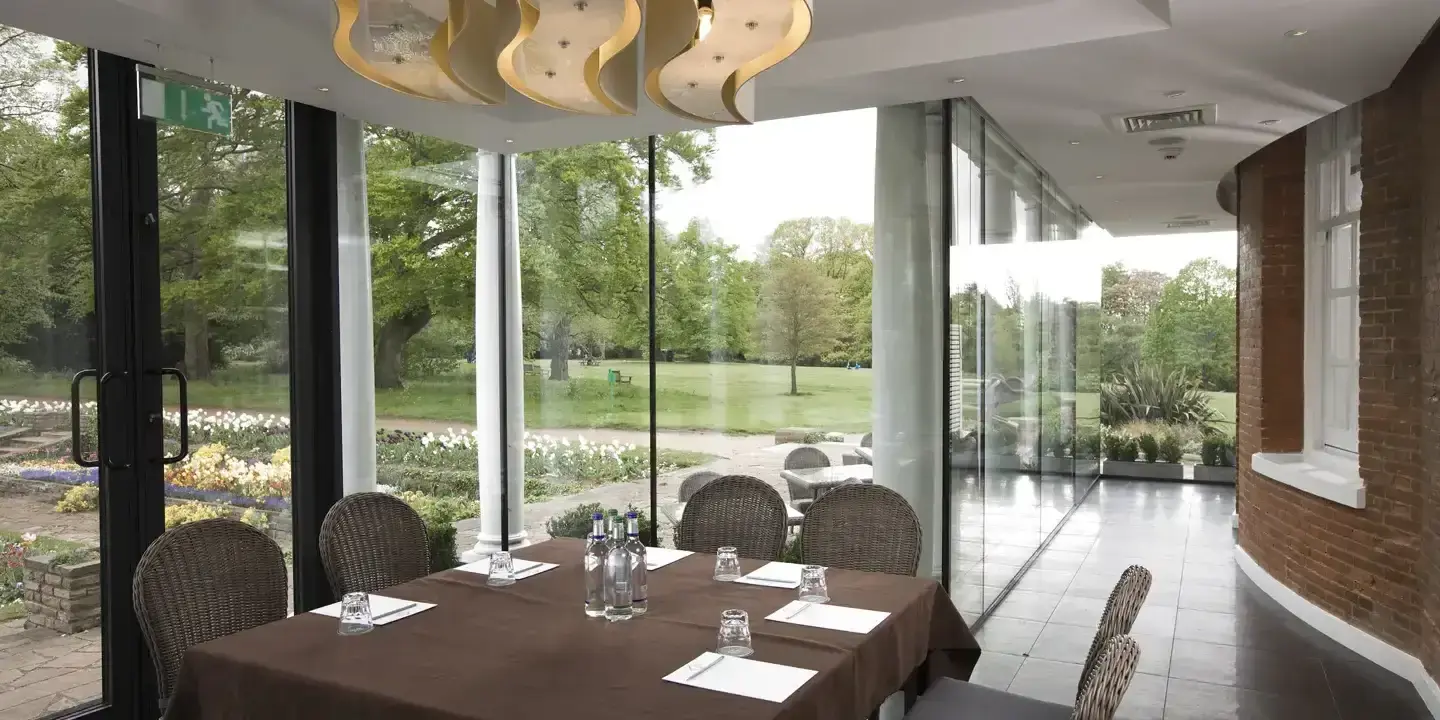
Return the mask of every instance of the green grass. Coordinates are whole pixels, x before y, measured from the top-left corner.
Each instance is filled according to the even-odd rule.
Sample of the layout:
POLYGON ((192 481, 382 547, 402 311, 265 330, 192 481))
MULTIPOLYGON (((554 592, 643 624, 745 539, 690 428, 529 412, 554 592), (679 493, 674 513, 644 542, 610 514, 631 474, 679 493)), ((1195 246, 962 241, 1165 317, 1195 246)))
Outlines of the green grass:
MULTIPOLYGON (((86 544, 43 535, 39 535, 30 545, 27 551, 27 555, 58 554, 81 550, 89 548, 86 544)), ((0 530, 0 543, 8 544, 21 542, 23 534, 5 530, 0 530)))
MULTIPOLYGON (((738 363, 661 363, 657 365, 657 428, 668 430, 704 430, 738 434, 765 434, 781 427, 806 426, 832 431, 857 433, 871 430, 872 371, 822 367, 798 368, 799 396, 789 395, 789 367, 738 363)), ((606 361, 592 368, 570 363, 571 382, 548 381, 549 361, 536 362, 542 373, 525 375, 526 426, 538 428, 610 428, 643 430, 649 428, 649 375, 647 363, 640 360, 606 361), (606 372, 613 367, 632 379, 629 384, 608 385, 606 372)), ((405 388, 376 391, 376 416, 472 424, 475 417, 474 366, 459 363, 454 372, 410 382, 405 388)), ((256 366, 237 366, 218 371, 212 380, 190 382, 189 401, 192 407, 289 413, 289 385, 286 376, 265 374, 256 366)), ((69 378, 55 375, 0 375, 0 395, 60 399, 69 397, 69 378)), ((1233 422, 1235 413, 1234 393, 1211 393, 1213 406, 1224 421, 1233 422)), ((1078 393, 1076 399, 1078 418, 1098 415, 1098 393, 1078 393)), ((1007 415, 1019 414, 1022 401, 1000 407, 1007 415)), ((974 417, 973 392, 967 392, 967 417, 974 417)), ((176 403, 173 384, 166 390, 167 404, 176 403)))

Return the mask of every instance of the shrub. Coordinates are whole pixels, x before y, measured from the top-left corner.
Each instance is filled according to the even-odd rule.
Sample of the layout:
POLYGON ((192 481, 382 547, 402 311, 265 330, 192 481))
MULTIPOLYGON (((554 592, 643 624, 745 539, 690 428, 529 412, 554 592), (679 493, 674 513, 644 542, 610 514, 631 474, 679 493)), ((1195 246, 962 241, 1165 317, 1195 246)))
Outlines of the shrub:
POLYGON ((1135 437, 1123 436, 1118 460, 1125 462, 1137 462, 1140 452, 1139 445, 1135 437))
POLYGON ((1158 367, 1133 364, 1102 385, 1100 396, 1100 415, 1103 423, 1115 427, 1129 422, 1149 420, 1178 425, 1194 425, 1207 426, 1215 420, 1215 414, 1209 403, 1209 396, 1181 370, 1166 371, 1158 367))
POLYGON ((803 550, 800 537, 797 533, 785 547, 781 556, 780 561, 790 563, 799 564, 803 563, 803 550))
POLYGON ((1229 466, 1233 464, 1234 446, 1234 441, 1231 436, 1220 433, 1211 433, 1202 440, 1201 455, 1202 464, 1209 466, 1229 466))
POLYGON ((1184 447, 1178 434, 1168 431, 1161 434, 1157 447, 1159 459, 1163 462, 1170 463, 1179 463, 1184 453, 1184 447))
POLYGON ((55 512, 68 513, 88 512, 98 510, 98 485, 79 485, 69 489, 54 507, 55 512))
POLYGON ((181 525, 202 520, 228 517, 228 512, 219 506, 195 501, 189 501, 177 504, 165 505, 165 527, 168 531, 181 525))
POLYGON ((399 492, 398 497, 412 507, 425 523, 430 557, 430 571, 436 572, 453 568, 459 564, 456 543, 457 530, 454 525, 456 521, 478 516, 480 509, 478 500, 456 497, 437 497, 418 492, 399 492))
POLYGON ((1154 433, 1144 433, 1137 438, 1139 450, 1143 455, 1145 461, 1152 464, 1158 460, 1159 450, 1158 442, 1154 433))
MULTIPOLYGON (((604 508, 600 503, 585 503, 546 520, 546 532, 553 537, 584 538, 588 537, 593 527, 593 513, 600 512, 608 517, 617 510, 604 508)), ((648 538, 652 524, 643 512, 631 505, 626 510, 636 510, 639 515, 639 527, 642 538, 648 538)))
POLYGON ((377 479, 379 483, 393 486, 402 491, 414 491, 437 496, 472 497, 476 495, 478 484, 478 466, 465 470, 457 470, 419 466, 386 464, 377 467, 377 479))
POLYGON ((1103 450, 1104 436, 1102 430, 1095 428, 1083 428, 1077 435, 1075 449, 1076 458, 1097 458, 1101 457, 1103 450))
POLYGON ((1130 438, 1125 434, 1112 431, 1104 434, 1103 440, 1105 459, 1115 461, 1121 461, 1122 457, 1125 453, 1126 445, 1130 438))
POLYGON ((241 517, 241 521, 263 531, 269 529, 269 516, 264 512, 251 508, 244 511, 241 517))

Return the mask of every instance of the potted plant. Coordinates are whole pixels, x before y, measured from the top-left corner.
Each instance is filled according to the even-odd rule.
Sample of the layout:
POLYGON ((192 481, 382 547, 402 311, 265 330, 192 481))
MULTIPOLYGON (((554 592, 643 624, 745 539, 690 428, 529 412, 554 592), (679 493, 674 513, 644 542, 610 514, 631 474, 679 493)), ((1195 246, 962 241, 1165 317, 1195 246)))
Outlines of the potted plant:
POLYGON ((1086 477, 1090 477, 1100 474, 1100 459, 1104 453, 1104 436, 1102 428, 1090 427, 1082 427, 1077 434, 1074 451, 1076 463, 1076 474, 1086 477))
POLYGON ((1205 482, 1231 484, 1236 483, 1235 452, 1235 445, 1233 437, 1219 432, 1212 432, 1203 437, 1201 451, 1201 463, 1194 468, 1194 479, 1198 482, 1205 482))
POLYGON ((1047 427, 1044 438, 1047 451, 1040 459, 1040 468, 1043 473, 1052 473, 1066 475, 1074 474, 1076 464, 1074 443, 1075 439, 1073 435, 1065 430, 1061 424, 1056 423, 1052 426, 1047 427))
POLYGON ((1141 447, 1139 439, 1123 431, 1113 431, 1104 438, 1106 459, 1102 466, 1103 475, 1111 477, 1148 478, 1150 473, 1149 464, 1141 461, 1141 447))

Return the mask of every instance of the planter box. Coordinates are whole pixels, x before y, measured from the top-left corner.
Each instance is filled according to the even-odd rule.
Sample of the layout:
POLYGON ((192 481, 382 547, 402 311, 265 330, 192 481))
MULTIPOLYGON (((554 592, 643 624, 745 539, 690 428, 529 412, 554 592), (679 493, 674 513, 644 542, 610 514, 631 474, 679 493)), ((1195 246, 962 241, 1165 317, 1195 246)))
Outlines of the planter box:
POLYGON ((1067 457, 1040 456, 1040 469, 1042 473, 1049 474, 1072 475, 1076 469, 1076 459, 1067 457))
POLYGON ((1102 466, 1102 474, 1108 477, 1184 481, 1184 465, 1179 463, 1165 463, 1161 462, 1151 463, 1138 461, 1133 462, 1105 460, 1102 466))
POLYGON ((1099 475, 1101 471, 1100 460, 1093 458, 1081 458, 1076 460, 1076 465, 1075 472, 1078 477, 1089 478, 1093 478, 1099 475))
POLYGON ((65 634, 73 634, 101 625, 101 598, 100 577, 101 563, 98 559, 67 565, 53 565, 54 555, 35 555, 24 560, 24 597, 27 613, 25 628, 43 627, 65 634))
POLYGON ((1237 469, 1232 466, 1209 466, 1196 464, 1194 468, 1194 481, 1199 482, 1229 484, 1233 485, 1236 481, 1237 469))

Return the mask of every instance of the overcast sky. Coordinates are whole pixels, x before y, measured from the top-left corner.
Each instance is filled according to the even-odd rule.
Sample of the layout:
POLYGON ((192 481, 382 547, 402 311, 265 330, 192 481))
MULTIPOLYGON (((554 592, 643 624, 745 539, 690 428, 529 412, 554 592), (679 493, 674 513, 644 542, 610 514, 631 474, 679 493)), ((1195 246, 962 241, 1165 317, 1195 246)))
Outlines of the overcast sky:
MULTIPOLYGON (((750 258, 777 224, 787 219, 811 216, 845 217, 861 223, 873 223, 874 193, 875 110, 870 109, 763 122, 752 126, 719 128, 712 163, 712 180, 699 185, 689 184, 680 191, 659 192, 657 218, 677 233, 693 218, 705 218, 719 238, 739 247, 741 256, 750 258)), ((1112 262, 1173 275, 1197 257, 1212 257, 1232 269, 1237 263, 1234 231, 1143 237, 1089 239, 1080 241, 974 247, 952 255, 952 281, 967 282, 967 276, 988 285, 993 278, 1003 287, 1003 277, 1016 276, 1023 284, 1042 283, 1047 294, 1079 300, 1098 299, 1099 268, 1112 262)))

